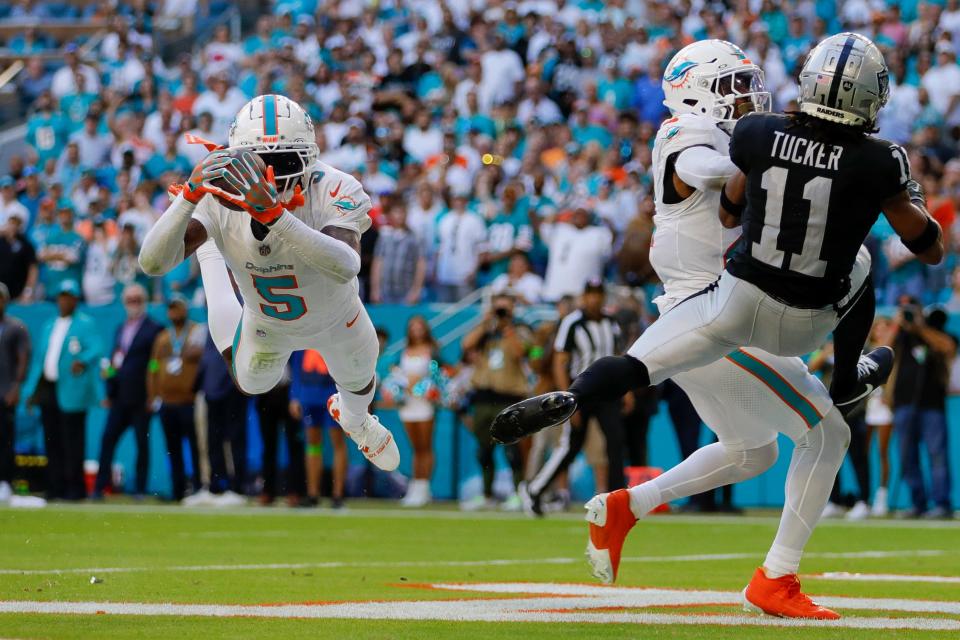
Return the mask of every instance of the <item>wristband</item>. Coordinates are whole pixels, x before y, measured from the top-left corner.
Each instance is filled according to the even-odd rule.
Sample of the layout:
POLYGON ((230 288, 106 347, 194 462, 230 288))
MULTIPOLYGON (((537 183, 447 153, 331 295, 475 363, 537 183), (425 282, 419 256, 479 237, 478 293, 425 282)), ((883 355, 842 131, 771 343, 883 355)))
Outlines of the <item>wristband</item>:
POLYGON ((729 199, 726 193, 725 186, 721 189, 720 196, 720 203, 723 209, 730 214, 738 218, 740 217, 746 204, 738 204, 729 199))
POLYGON ((914 254, 921 254, 932 246, 940 239, 941 231, 940 227, 933 218, 928 216, 926 226, 922 233, 916 238, 912 240, 903 240, 903 244, 914 254))

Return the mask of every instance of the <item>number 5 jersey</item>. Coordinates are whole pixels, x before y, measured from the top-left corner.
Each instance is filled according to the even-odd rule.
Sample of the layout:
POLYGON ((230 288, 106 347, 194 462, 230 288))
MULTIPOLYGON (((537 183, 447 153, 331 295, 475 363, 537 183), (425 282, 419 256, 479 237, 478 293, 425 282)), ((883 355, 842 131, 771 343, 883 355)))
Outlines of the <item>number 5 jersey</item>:
MULTIPOLYGON (((272 234, 268 234, 260 241, 251 230, 251 217, 244 212, 233 211, 223 206, 212 197, 204 197, 196 207, 193 217, 202 223, 222 254, 240 289, 245 307, 268 322, 279 321, 285 334, 303 336, 330 328, 356 300, 358 289, 357 279, 343 285, 305 264, 293 250, 272 234)), ((290 213, 317 231, 330 226, 345 228, 361 234, 372 225, 368 213, 372 204, 360 183, 350 175, 318 161, 310 167, 304 177, 307 186, 304 190, 305 204, 290 213)))

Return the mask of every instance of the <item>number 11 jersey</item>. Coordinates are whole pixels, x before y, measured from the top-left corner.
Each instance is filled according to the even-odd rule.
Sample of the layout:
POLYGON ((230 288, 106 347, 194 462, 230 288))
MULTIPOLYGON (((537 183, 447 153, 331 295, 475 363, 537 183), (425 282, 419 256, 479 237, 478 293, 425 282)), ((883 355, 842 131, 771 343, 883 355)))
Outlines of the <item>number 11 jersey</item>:
POLYGON ((911 174, 906 154, 900 146, 872 136, 846 135, 829 139, 817 135, 814 130, 780 114, 751 114, 741 119, 735 127, 730 144, 730 158, 746 176, 746 204, 742 216, 743 234, 727 265, 729 273, 752 284, 792 307, 823 308, 839 301, 849 292, 851 271, 861 245, 880 214, 882 202, 904 190, 911 174))

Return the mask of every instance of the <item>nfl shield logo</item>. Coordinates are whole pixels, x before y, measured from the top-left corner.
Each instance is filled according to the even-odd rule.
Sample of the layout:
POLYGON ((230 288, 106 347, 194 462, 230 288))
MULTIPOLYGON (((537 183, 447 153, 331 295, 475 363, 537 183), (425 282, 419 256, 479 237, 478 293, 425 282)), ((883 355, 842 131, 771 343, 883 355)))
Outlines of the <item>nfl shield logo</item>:
POLYGON ((268 245, 264 244, 259 246, 259 254, 262 256, 268 256, 271 252, 271 247, 268 245))

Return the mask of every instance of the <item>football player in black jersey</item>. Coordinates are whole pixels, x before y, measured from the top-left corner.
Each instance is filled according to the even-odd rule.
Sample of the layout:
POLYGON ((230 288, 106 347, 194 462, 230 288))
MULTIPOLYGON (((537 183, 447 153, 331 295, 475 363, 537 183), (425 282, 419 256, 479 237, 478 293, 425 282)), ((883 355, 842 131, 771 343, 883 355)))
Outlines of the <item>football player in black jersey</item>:
MULTIPOLYGON (((501 412, 490 430, 495 439, 507 443, 566 420, 581 402, 616 398, 637 387, 659 383, 673 375, 709 364, 743 346, 755 347, 780 356, 799 356, 817 349, 835 329, 841 389, 832 389, 836 404, 851 407, 888 379, 893 353, 887 348, 859 357, 873 316, 874 296, 869 282, 870 256, 862 244, 881 211, 907 247, 923 262, 937 265, 943 258, 942 231, 926 210, 923 192, 911 176, 906 154, 901 147, 872 137, 878 112, 888 99, 888 72, 881 53, 868 38, 847 32, 823 40, 808 56, 800 76, 800 113, 786 115, 750 114, 740 119, 733 132, 729 155, 741 171, 728 181, 721 196, 720 219, 726 227, 742 225, 743 234, 732 259, 717 282, 671 309, 636 341, 626 355, 601 358, 580 374, 567 391, 552 392, 517 403, 501 412)), ((592 545, 617 556, 627 531, 658 502, 647 505, 632 489, 626 501, 616 492, 595 497, 588 512, 592 545)), ((779 584, 758 575, 745 592, 746 601, 762 609, 763 594, 749 593, 758 584, 776 591, 779 584)), ((808 529, 795 537, 808 536, 820 513, 809 503, 800 506, 808 529)), ((805 477, 815 478, 817 455, 795 459, 790 467, 807 466, 805 477)), ((849 430, 827 444, 842 452, 849 442, 849 430)))

